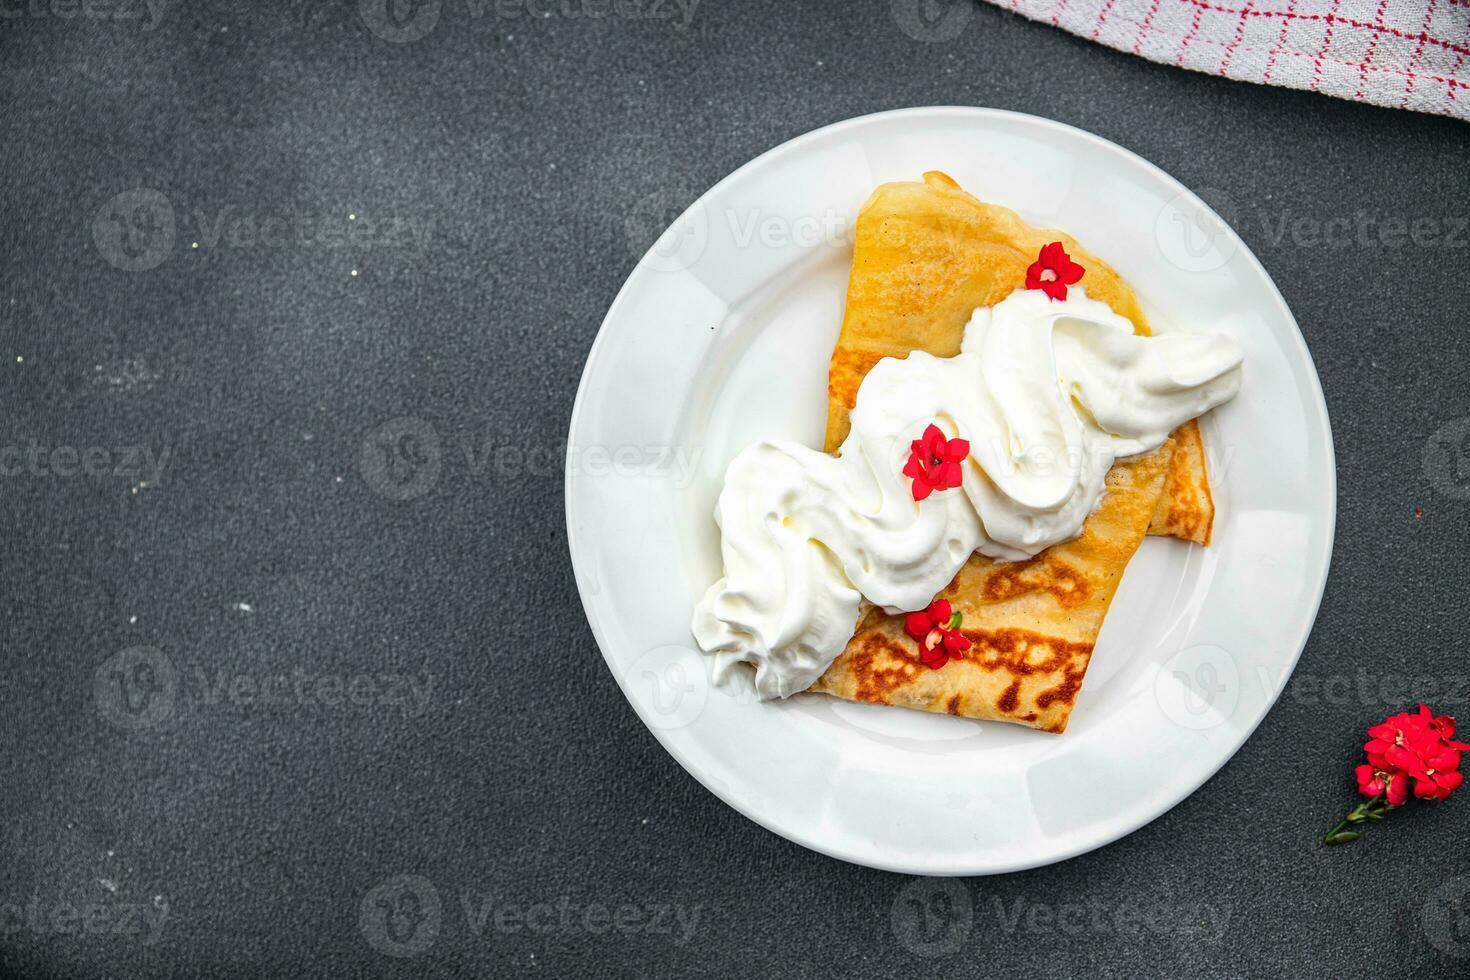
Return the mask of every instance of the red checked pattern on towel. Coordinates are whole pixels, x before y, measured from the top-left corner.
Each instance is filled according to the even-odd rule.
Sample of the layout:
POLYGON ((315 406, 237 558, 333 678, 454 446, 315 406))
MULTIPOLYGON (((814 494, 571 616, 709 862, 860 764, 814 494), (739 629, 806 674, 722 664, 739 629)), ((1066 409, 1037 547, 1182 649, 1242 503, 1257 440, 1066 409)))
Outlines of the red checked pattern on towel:
POLYGON ((1375 104, 1470 119, 1470 0, 1066 0, 989 0, 1029 18, 1057 26, 1088 39, 1162 63, 1251 82, 1287 86, 1375 104))

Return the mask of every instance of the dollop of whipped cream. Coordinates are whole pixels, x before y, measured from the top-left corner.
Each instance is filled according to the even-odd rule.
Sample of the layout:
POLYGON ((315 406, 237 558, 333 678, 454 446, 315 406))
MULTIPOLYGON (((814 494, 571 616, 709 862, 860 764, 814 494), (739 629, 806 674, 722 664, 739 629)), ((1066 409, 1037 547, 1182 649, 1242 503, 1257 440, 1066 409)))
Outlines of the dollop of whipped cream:
POLYGON ((1000 559, 1018 561, 1077 535, 1104 495, 1106 475, 1116 460, 1156 450, 1176 427, 1233 398, 1241 384, 1242 351, 1226 336, 1198 334, 1134 335, 1132 323, 1074 286, 1065 300, 1055 302, 1038 290, 1018 290, 993 307, 975 309, 957 356, 943 360, 921 351, 879 361, 865 376, 850 414, 851 430, 837 457, 786 441, 762 441, 743 450, 730 464, 714 516, 721 529, 725 575, 697 603, 691 630, 703 650, 714 655, 718 681, 739 661, 754 664, 756 693, 764 699, 785 697, 808 688, 841 652, 854 633, 861 597, 893 613, 924 609, 975 551, 1000 559), (949 437, 970 440, 961 486, 914 501, 910 479, 901 473, 913 443, 932 422, 949 437))

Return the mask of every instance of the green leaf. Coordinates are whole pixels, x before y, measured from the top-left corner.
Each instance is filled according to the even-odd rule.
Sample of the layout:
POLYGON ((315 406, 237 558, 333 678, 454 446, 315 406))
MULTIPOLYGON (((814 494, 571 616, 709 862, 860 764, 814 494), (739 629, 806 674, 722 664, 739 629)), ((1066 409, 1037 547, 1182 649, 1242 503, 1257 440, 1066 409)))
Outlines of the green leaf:
POLYGON ((1342 844, 1354 841, 1360 838, 1360 832, 1347 830, 1329 834, 1325 840, 1325 844, 1330 845, 1342 844))

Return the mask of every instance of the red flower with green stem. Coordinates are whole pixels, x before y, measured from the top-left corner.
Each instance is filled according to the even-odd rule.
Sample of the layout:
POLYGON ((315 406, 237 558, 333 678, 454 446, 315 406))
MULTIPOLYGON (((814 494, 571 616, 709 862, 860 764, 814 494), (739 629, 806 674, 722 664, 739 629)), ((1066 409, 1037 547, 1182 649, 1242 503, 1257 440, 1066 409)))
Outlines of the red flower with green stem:
POLYGON ((940 669, 951 659, 962 659, 963 653, 971 648, 971 641, 960 632, 962 614, 954 610, 948 600, 938 598, 927 609, 909 614, 905 620, 905 632, 919 644, 920 660, 931 669, 940 669))
POLYGON ((1355 770, 1359 792, 1371 799, 1353 809, 1326 837, 1325 844, 1339 844, 1358 840, 1364 823, 1381 821, 1393 810, 1406 804, 1412 794, 1414 798, 1443 801, 1462 785, 1464 776, 1459 770, 1462 752, 1470 750, 1470 744, 1454 740, 1455 720, 1448 716, 1434 716, 1427 706, 1420 704, 1418 714, 1399 713, 1368 729, 1369 741, 1363 746, 1368 760, 1355 770))

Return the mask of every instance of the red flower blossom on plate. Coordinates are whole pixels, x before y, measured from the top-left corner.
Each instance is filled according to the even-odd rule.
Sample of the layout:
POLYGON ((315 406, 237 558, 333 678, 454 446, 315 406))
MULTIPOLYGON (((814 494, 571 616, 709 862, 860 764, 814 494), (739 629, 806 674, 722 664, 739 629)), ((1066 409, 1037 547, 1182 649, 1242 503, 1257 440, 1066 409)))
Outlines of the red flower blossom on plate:
POLYGON ((931 423, 925 430, 922 438, 912 441, 910 457, 901 472, 913 479, 912 490, 914 501, 923 501, 934 491, 960 487, 964 473, 960 464, 969 454, 971 448, 967 439, 947 439, 937 425, 931 423))
POLYGON ((1367 821, 1381 821, 1391 810, 1407 803, 1411 790, 1415 798, 1445 801, 1464 781, 1460 770, 1461 752, 1470 751, 1470 744, 1453 740, 1456 722, 1449 716, 1434 716, 1426 705, 1420 704, 1418 714, 1399 713, 1368 729, 1369 741, 1363 745, 1368 761, 1356 767, 1355 773, 1360 794, 1373 798, 1357 807, 1325 838, 1328 844, 1345 843, 1356 839, 1362 834, 1351 826, 1367 821))
POLYGON ((1065 300, 1068 292, 1067 286, 1079 282, 1086 270, 1071 259, 1060 241, 1045 245, 1040 252, 1037 261, 1028 266, 1025 285, 1027 289, 1041 289, 1052 300, 1065 300))
POLYGON ((937 599, 926 610, 910 613, 905 619, 905 632, 918 643, 921 661, 932 669, 940 669, 951 659, 961 659, 964 652, 970 649, 972 642, 959 631, 962 621, 962 614, 953 610, 949 600, 937 599))

